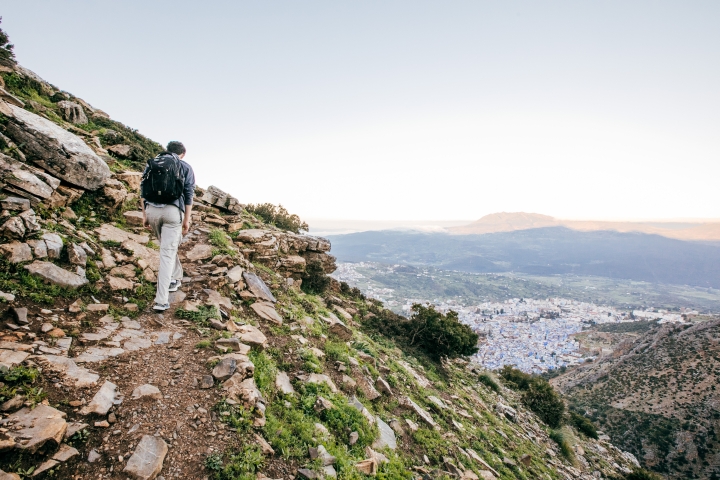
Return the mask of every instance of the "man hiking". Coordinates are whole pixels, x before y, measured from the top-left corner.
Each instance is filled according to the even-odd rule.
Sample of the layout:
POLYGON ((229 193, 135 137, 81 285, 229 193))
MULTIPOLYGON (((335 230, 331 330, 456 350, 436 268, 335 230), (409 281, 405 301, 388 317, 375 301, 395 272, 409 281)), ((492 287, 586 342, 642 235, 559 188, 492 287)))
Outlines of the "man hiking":
POLYGON ((160 263, 157 279, 157 289, 153 310, 164 311, 169 309, 169 292, 177 291, 181 284, 183 270, 177 252, 182 236, 188 233, 191 223, 191 216, 195 183, 193 168, 183 160, 187 151, 181 142, 171 141, 164 152, 149 160, 141 180, 141 206, 143 213, 143 225, 151 230, 160 241, 160 263))

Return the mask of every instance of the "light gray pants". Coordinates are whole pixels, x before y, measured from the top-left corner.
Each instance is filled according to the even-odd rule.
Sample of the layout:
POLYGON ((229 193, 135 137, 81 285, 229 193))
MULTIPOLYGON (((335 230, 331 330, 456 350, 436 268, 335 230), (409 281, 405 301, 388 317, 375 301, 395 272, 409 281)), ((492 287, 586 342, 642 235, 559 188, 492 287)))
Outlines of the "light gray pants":
POLYGON ((177 253, 182 235, 182 226, 184 213, 175 205, 167 205, 160 207, 147 204, 145 208, 146 215, 151 229, 160 242, 160 263, 157 278, 157 289, 155 302, 162 305, 167 304, 169 295, 169 287, 171 280, 181 280, 183 276, 183 270, 177 253))

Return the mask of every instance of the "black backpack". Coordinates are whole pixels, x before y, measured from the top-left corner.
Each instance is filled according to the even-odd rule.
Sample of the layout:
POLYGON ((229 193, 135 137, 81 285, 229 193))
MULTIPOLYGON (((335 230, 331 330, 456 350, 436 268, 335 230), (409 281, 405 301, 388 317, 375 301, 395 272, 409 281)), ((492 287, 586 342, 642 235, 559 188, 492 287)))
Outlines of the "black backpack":
POLYGON ((144 199, 153 203, 170 204, 182 196, 184 188, 184 179, 180 163, 180 159, 174 154, 165 152, 152 159, 148 160, 148 168, 142 180, 141 194, 144 199))

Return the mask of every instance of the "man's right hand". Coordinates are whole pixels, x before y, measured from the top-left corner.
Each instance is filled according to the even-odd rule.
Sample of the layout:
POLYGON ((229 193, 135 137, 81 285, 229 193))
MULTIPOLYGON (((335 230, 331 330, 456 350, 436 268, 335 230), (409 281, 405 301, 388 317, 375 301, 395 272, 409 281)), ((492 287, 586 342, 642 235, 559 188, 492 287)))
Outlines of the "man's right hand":
POLYGON ((143 226, 146 228, 150 230, 151 228, 149 222, 147 218, 147 216, 143 211, 143 226))

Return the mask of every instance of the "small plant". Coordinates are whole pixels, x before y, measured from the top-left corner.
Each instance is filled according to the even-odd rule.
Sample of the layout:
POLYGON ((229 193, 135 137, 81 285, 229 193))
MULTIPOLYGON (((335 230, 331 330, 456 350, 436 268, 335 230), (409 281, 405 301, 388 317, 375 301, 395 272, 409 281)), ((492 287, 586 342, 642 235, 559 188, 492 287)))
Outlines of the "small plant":
POLYGON ((629 474, 625 478, 625 480, 661 480, 664 478, 659 475, 641 468, 636 468, 629 474))
POLYGON ((213 255, 227 255, 234 256, 237 252, 232 248, 232 244, 223 230, 215 228, 211 230, 209 234, 208 233, 210 243, 216 248, 212 250, 213 255))
POLYGON ((544 378, 537 376, 533 376, 507 365, 500 370, 500 374, 507 383, 507 387, 523 391, 523 403, 530 409, 537 414, 540 419, 552 428, 558 428, 561 424, 565 411, 565 405, 562 399, 549 383, 544 378))
POLYGON ((348 351, 347 347, 345 343, 327 341, 324 348, 328 359, 334 361, 339 361, 344 363, 348 363, 348 351))
POLYGON ((212 341, 208 339, 203 339, 205 340, 202 340, 195 345, 195 348, 200 349, 210 348, 212 345, 212 341))
POLYGON ((223 466, 222 455, 217 453, 214 453, 207 456, 204 462, 204 467, 208 470, 214 472, 218 472, 222 470, 223 466))
POLYGON ((197 311, 190 311, 182 309, 176 310, 176 315, 180 318, 189 320, 202 327, 209 327, 209 322, 208 320, 212 318, 220 320, 221 318, 218 309, 214 305, 210 306, 201 305, 197 307, 197 311))

